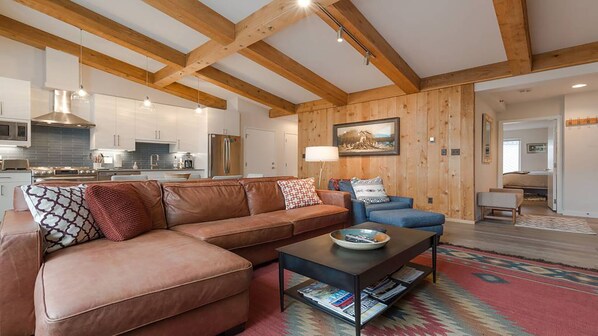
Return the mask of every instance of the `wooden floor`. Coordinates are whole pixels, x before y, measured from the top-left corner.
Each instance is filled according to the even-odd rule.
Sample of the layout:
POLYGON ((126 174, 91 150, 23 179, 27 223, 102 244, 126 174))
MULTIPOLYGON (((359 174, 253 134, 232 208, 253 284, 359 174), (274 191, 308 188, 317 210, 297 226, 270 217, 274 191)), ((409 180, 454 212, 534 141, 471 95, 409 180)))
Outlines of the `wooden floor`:
MULTIPOLYGON (((508 221, 500 221, 489 220, 480 222, 475 225, 451 222, 447 222, 441 241, 456 245, 474 248, 527 258, 538 259, 580 267, 598 269, 598 235, 589 235, 516 227, 508 221)), ((530 214, 560 216, 543 205, 531 203, 522 206, 522 214, 530 214)), ((594 231, 598 233, 598 219, 588 219, 588 223, 594 231)))

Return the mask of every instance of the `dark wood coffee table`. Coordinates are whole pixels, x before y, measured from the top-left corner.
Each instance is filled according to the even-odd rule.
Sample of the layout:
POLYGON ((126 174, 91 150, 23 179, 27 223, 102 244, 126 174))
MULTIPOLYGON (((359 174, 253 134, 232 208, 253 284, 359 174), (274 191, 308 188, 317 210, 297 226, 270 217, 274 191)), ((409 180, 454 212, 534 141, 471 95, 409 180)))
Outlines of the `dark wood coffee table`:
POLYGON ((434 284, 436 280, 436 248, 438 239, 435 233, 425 231, 402 228, 381 224, 367 222, 350 228, 387 229, 386 233, 391 237, 386 246, 380 249, 367 251, 358 251, 343 248, 334 244, 328 234, 309 239, 279 248, 279 274, 280 304, 281 312, 284 311, 284 295, 287 295, 346 322, 354 326, 356 335, 360 335, 360 331, 363 326, 361 321, 361 291, 367 287, 376 283, 383 278, 395 272, 405 264, 425 272, 411 284, 403 283, 408 288, 388 303, 386 310, 417 285, 424 278, 432 273, 434 284), (314 282, 319 281, 354 294, 355 321, 320 306, 316 303, 302 296, 298 290, 314 282), (285 289, 284 278, 284 268, 312 279, 291 288, 285 289), (432 248, 432 267, 411 263, 412 259, 429 249, 432 248))

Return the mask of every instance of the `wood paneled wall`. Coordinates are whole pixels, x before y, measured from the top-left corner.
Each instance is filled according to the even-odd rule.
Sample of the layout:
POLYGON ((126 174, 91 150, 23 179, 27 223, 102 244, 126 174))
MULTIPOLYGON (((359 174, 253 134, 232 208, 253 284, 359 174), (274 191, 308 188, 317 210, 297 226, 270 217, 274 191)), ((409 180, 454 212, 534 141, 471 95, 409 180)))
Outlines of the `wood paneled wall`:
MULTIPOLYGON (((327 181, 329 177, 344 178, 358 177, 363 178, 382 177, 388 194, 414 197, 415 208, 443 213, 449 218, 467 220, 474 220, 474 98, 473 84, 453 87, 353 104, 340 107, 319 109, 299 114, 299 155, 303 155, 306 146, 325 145, 332 145, 332 126, 336 124, 394 117, 400 117, 400 155, 390 156, 341 157, 339 162, 327 163, 323 175, 323 181, 327 181), (451 156, 451 149, 460 149, 460 156, 451 156), (449 153, 445 156, 440 155, 443 148, 449 153), (435 143, 429 143, 429 137, 435 137, 435 143), (433 204, 428 204, 428 197, 433 197, 433 204)), ((299 173, 301 177, 317 176, 320 163, 306 162, 300 156, 299 163, 299 173)))

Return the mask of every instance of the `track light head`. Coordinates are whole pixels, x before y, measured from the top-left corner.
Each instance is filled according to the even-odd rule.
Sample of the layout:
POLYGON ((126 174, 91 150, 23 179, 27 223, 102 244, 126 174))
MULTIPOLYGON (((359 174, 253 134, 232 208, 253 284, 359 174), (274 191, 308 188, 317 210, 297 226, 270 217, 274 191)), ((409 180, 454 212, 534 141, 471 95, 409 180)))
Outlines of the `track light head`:
POLYGON ((337 32, 337 42, 342 43, 344 41, 343 34, 343 30, 344 30, 342 26, 340 27, 339 28, 337 32))
POLYGON ((370 63, 371 53, 368 51, 367 50, 365 56, 364 61, 364 63, 367 67, 370 63))

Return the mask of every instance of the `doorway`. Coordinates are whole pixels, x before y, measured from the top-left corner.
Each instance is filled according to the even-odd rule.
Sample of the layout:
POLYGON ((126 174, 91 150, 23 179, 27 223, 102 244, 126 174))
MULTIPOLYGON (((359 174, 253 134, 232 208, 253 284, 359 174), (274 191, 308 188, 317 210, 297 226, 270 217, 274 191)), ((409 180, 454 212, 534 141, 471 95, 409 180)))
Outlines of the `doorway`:
POLYGON ((245 139, 244 147, 245 169, 244 171, 245 175, 252 174, 260 174, 266 177, 276 176, 276 135, 274 131, 268 130, 246 128, 244 137, 245 139))
POLYGON ((499 164, 498 187, 524 189, 524 208, 534 213, 549 215, 562 210, 561 171, 562 163, 560 157, 561 149, 560 116, 545 117, 499 121, 499 144, 498 153, 499 164))

